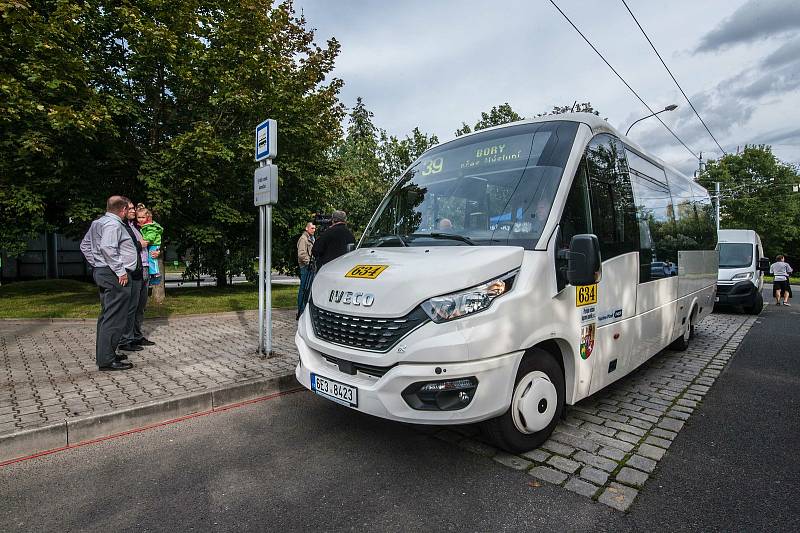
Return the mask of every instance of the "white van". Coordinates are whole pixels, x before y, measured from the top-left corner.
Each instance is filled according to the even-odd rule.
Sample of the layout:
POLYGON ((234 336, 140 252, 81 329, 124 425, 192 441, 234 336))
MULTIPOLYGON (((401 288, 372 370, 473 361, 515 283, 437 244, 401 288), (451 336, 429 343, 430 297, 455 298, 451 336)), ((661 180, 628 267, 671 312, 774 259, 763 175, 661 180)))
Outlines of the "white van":
POLYGON ((769 271, 769 259, 763 256, 763 247, 759 235, 753 230, 732 229, 718 231, 719 268, 717 286, 717 300, 718 304, 741 306, 748 314, 759 314, 763 307, 763 299, 762 294, 764 273, 769 271))
POLYGON ((574 404, 632 371, 668 345, 686 349, 695 325, 713 310, 718 259, 711 203, 706 190, 626 139, 605 121, 592 114, 565 114, 509 124, 460 137, 432 148, 415 161, 390 190, 369 222, 357 249, 323 266, 315 277, 308 306, 300 319, 296 339, 300 357, 295 376, 305 387, 333 401, 375 416, 418 424, 458 424, 483 422, 489 436, 502 448, 516 452, 536 448, 550 435, 567 404, 574 404))

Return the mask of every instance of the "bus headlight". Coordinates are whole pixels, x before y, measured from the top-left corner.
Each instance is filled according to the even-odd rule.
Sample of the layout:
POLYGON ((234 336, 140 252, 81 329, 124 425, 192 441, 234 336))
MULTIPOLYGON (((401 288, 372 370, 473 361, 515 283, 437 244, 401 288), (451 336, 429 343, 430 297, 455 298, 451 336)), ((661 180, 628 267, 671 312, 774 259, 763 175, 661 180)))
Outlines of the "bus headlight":
POLYGON ((732 280, 747 280, 751 278, 753 273, 749 272, 742 272, 744 273, 740 273, 733 276, 732 280))
POLYGON ((455 319, 487 309, 495 299, 508 292, 512 286, 519 269, 469 289, 432 298, 422 303, 422 308, 432 321, 439 323, 455 319))

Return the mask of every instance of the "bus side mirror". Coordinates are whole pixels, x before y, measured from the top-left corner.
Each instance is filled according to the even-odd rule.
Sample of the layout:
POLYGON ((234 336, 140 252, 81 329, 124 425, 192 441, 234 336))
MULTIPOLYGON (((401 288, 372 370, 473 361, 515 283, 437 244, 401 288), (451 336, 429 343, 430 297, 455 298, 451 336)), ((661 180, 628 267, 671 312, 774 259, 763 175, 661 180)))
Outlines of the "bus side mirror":
POLYGON ((770 267, 770 262, 768 258, 760 258, 759 261, 758 266, 758 270, 759 270, 765 273, 769 273, 770 267))
POLYGON ((580 234, 572 237, 568 254, 568 263, 567 278, 568 282, 574 286, 589 285, 599 282, 601 275, 601 258, 598 238, 592 234, 580 234))
POLYGON ((347 253, 354 251, 356 247, 356 244, 352 243, 348 243, 346 246, 346 252, 349 252, 347 253))

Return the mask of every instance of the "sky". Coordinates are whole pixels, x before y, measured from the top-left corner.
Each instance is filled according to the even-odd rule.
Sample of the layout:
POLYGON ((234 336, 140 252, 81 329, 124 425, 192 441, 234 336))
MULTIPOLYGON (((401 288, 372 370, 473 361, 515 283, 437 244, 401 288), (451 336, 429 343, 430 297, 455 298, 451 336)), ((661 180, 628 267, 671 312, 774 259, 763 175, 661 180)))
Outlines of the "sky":
MULTIPOLYGON (((334 36, 342 46, 333 75, 345 81, 340 100, 351 108, 359 95, 374 114, 374 125, 402 138, 415 127, 446 142, 464 121, 473 126, 483 112, 507 101, 516 112, 529 118, 558 106, 588 101, 615 127, 624 132, 633 121, 650 113, 548 0, 490 2, 467 0, 295 0, 295 10, 303 13, 319 45, 334 36)), ((625 1, 724 151, 733 152, 747 144, 771 144, 776 155, 787 163, 800 164, 800 0, 675 0, 668 2, 625 1)), ((553 0, 654 112, 674 103, 678 109, 658 115, 694 153, 713 159, 723 155, 667 72, 621 0, 553 0)), ((697 167, 697 160, 653 117, 638 123, 629 134, 633 140, 662 159, 691 174, 697 167)))

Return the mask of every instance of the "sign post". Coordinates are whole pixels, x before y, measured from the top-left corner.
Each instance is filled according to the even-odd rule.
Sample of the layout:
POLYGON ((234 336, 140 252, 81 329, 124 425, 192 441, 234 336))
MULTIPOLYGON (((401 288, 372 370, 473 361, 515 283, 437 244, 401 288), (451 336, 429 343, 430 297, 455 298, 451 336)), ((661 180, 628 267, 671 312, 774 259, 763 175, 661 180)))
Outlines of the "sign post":
POLYGON ((254 173, 254 205, 259 207, 259 337, 258 354, 263 357, 269 357, 274 355, 272 344, 271 281, 271 229, 272 206, 277 203, 278 193, 278 167, 271 163, 277 152, 277 124, 275 120, 267 119, 256 127, 255 144, 255 159, 259 164, 254 173))

